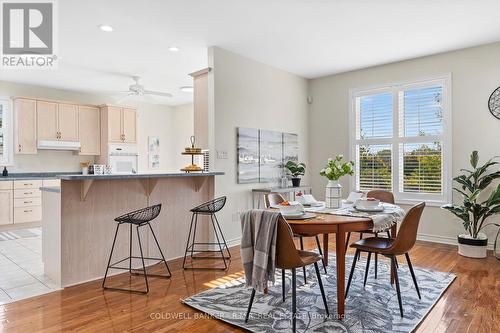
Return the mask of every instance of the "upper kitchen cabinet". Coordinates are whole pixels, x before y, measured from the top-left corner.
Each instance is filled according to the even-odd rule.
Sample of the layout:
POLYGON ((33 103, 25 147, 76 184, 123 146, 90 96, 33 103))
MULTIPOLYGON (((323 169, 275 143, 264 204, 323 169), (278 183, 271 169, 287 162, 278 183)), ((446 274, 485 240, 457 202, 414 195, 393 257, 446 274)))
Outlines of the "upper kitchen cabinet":
POLYGON ((37 131, 39 140, 48 140, 79 141, 79 127, 78 123, 79 119, 78 114, 78 106, 73 104, 68 104, 38 100, 37 103, 37 131))
POLYGON ((122 109, 123 135, 123 141, 129 143, 137 143, 137 115, 136 110, 132 109, 124 108, 122 109))
POLYGON ((37 154, 37 120, 36 101, 32 99, 19 98, 15 98, 14 101, 15 125, 15 154, 37 154))
POLYGON ((58 118, 57 103, 51 102, 41 101, 37 101, 37 133, 38 139, 49 140, 57 140, 59 137, 58 124, 57 126, 58 118))
POLYGON ((69 104, 58 104, 58 119, 59 135, 61 140, 66 141, 79 141, 79 109, 77 105, 69 104))
POLYGON ((112 106, 105 105, 101 107, 101 116, 102 132, 103 138, 107 137, 107 141, 111 143, 137 143, 137 113, 135 109, 112 106))
POLYGON ((87 106, 79 106, 79 134, 81 146, 80 155, 101 155, 100 142, 101 135, 100 130, 100 112, 99 108, 95 107, 87 106))

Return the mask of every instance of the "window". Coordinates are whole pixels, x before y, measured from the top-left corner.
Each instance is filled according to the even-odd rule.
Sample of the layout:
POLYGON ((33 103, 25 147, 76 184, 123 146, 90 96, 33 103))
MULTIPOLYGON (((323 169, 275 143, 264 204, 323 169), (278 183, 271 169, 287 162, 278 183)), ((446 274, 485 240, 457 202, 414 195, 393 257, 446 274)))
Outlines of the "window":
POLYGON ((351 154, 356 163, 356 173, 353 186, 358 190, 385 189, 394 192, 397 202, 410 203, 418 201, 440 204, 450 199, 451 151, 451 134, 450 85, 451 77, 440 78, 413 83, 392 85, 368 90, 351 90, 351 154))
POLYGON ((11 164, 12 160, 12 125, 11 100, 7 98, 0 98, 0 166, 7 166, 11 164))

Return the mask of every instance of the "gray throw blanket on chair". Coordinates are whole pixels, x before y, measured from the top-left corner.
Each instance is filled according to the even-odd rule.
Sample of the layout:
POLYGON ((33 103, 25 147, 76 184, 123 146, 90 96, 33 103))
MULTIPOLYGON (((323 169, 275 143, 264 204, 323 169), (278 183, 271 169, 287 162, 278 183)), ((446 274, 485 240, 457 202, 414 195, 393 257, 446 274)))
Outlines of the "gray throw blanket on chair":
POLYGON ((244 268, 247 287, 251 287, 261 292, 268 287, 268 281, 274 282, 277 228, 277 223, 280 213, 276 212, 255 209, 244 212, 241 216, 242 237, 241 246, 241 256, 244 268))

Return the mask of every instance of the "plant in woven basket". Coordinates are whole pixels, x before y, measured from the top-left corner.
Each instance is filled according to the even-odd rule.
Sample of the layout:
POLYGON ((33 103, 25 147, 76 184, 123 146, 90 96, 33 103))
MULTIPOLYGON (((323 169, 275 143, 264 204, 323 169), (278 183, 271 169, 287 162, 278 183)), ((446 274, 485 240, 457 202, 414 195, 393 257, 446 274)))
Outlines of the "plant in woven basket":
MULTIPOLYGON (((492 167, 494 167, 500 163, 494 161, 495 158, 490 159, 484 164, 479 166, 479 155, 477 151, 473 151, 470 157, 471 170, 467 169, 460 169, 464 173, 452 179, 459 185, 453 189, 463 197, 463 201, 460 205, 448 204, 441 207, 447 210, 462 220, 463 226, 467 234, 458 235, 459 249, 460 254, 460 245, 482 247, 480 257, 485 256, 486 252, 487 238, 485 234, 481 232, 486 226, 500 226, 499 224, 491 222, 491 218, 495 215, 500 214, 500 183, 495 187, 486 199, 481 199, 481 194, 490 187, 495 180, 500 178, 500 170, 490 171, 492 167)), ((471 248, 471 250, 477 250, 477 248, 471 248)), ((479 257, 473 254, 472 257, 479 257)), ((470 249, 465 246, 465 250, 470 249)), ((465 252, 461 254, 467 255, 465 252)))

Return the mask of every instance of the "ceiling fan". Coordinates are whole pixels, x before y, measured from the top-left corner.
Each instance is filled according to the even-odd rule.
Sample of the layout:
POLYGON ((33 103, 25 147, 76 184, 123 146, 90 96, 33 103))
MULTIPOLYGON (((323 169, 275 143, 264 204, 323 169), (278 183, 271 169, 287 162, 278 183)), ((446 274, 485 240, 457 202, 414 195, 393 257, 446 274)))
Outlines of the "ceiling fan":
POLYGON ((156 96, 170 98, 174 96, 170 93, 157 91, 147 90, 145 89, 144 85, 143 85, 139 83, 140 77, 138 76, 132 76, 134 83, 129 86, 129 90, 120 92, 127 94, 120 99, 122 100, 132 96, 156 96))

